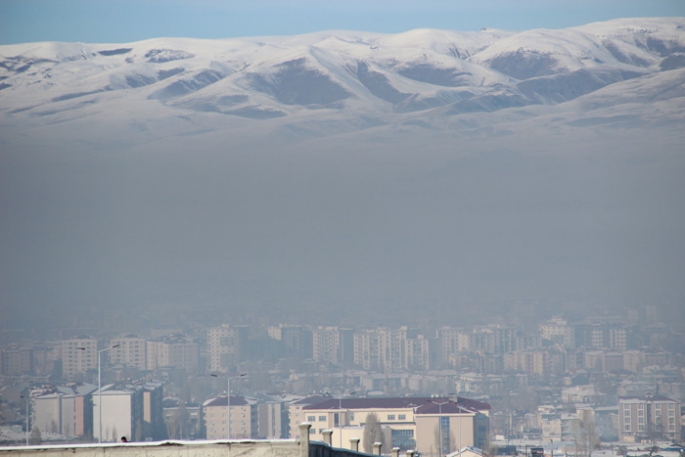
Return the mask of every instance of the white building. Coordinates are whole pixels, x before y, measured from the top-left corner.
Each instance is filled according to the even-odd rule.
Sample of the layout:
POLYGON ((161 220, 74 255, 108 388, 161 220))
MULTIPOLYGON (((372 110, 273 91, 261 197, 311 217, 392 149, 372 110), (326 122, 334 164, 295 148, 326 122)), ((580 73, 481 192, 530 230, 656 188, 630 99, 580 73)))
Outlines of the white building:
POLYGON ((32 401, 33 405, 33 426, 44 432, 60 434, 67 438, 75 438, 89 435, 92 427, 92 417, 91 394, 97 387, 89 384, 75 384, 68 386, 63 386, 46 389, 37 395, 33 395, 32 401))
POLYGON ((101 394, 102 404, 100 406, 100 392, 96 391, 93 394, 93 435, 95 439, 99 439, 101 429, 102 433, 102 442, 118 442, 123 435, 130 441, 137 441, 142 439, 143 429, 143 391, 141 387, 134 386, 118 388, 113 385, 103 386, 101 394), (102 407, 102 427, 100 427, 100 407, 102 407))

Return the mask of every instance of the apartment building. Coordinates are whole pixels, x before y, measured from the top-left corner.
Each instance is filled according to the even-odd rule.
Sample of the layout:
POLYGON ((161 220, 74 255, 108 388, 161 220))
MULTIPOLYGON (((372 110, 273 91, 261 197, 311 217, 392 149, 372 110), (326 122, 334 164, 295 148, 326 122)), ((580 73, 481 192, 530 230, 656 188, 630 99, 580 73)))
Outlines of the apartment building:
POLYGON ((582 346, 594 348, 605 348, 620 351, 625 351, 631 346, 632 328, 620 322, 586 322, 576 325, 575 337, 577 346, 582 346))
MULTIPOLYGON (((229 438, 229 427, 228 400, 226 395, 205 401, 202 406, 206 438, 210 440, 225 439, 229 438)), ((246 439, 252 437, 252 409, 243 397, 230 395, 230 439, 246 439)))
POLYGON ((97 340, 89 337, 79 337, 61 341, 62 368, 62 376, 66 379, 72 379, 78 373, 84 373, 90 369, 97 369, 98 357, 97 340))
POLYGON ((0 375, 7 376, 16 376, 24 374, 28 374, 33 372, 33 352, 32 348, 15 344, 0 349, 0 375))
POLYGON ((144 438, 143 433, 144 404, 143 397, 143 388, 139 386, 119 386, 112 384, 103 387, 101 392, 96 390, 92 395, 93 409, 93 435, 95 439, 99 439, 102 430, 101 442, 118 442, 123 435, 130 441, 140 441, 144 438), (100 418, 102 418, 102 426, 100 426, 100 418))
POLYGON ((68 438, 78 438, 92 435, 92 394, 98 387, 88 384, 70 384, 72 385, 43 388, 40 392, 32 392, 32 410, 33 426, 44 432, 58 433, 68 438))
POLYGON ((340 365, 356 363, 355 354, 355 344, 354 333, 352 329, 342 328, 332 326, 324 327, 320 326, 312 330, 312 353, 314 360, 318 360, 340 365))
POLYGON ((285 325, 281 324, 277 326, 270 326, 268 329, 268 334, 270 338, 282 342, 285 347, 295 356, 302 359, 313 358, 313 335, 311 330, 298 325, 285 325))
POLYGON ((542 338, 567 348, 572 348, 576 347, 575 336, 575 329, 566 320, 559 317, 554 317, 548 321, 544 322, 539 325, 539 328, 542 338))
POLYGON ((668 397, 659 395, 647 394, 643 396, 619 397, 619 434, 621 441, 638 442, 645 440, 664 439, 677 441, 681 439, 681 402, 668 397))
POLYGON ((109 352, 109 359, 112 364, 120 364, 129 367, 134 367, 143 370, 147 370, 146 345, 146 339, 133 334, 119 337, 111 340, 110 344, 112 348, 109 352))
POLYGON ((232 326, 228 324, 223 324, 219 327, 210 328, 207 333, 207 341, 209 361, 209 370, 216 372, 227 372, 239 362, 240 362, 244 344, 247 340, 248 330, 247 326, 232 326))
POLYGON ((199 348, 198 344, 193 338, 178 334, 180 335, 167 336, 154 341, 146 341, 146 366, 148 370, 156 370, 161 368, 170 367, 186 369, 190 373, 197 373, 199 361, 199 348))
POLYGON ((444 365, 449 365, 452 356, 469 351, 469 334, 461 328, 451 327, 444 326, 436 330, 436 337, 440 340, 441 356, 441 363, 444 365))
POLYGON ((280 402, 271 401, 256 405, 257 415, 257 430, 256 437, 260 439, 281 439, 285 438, 288 431, 284 420, 284 405, 280 402))

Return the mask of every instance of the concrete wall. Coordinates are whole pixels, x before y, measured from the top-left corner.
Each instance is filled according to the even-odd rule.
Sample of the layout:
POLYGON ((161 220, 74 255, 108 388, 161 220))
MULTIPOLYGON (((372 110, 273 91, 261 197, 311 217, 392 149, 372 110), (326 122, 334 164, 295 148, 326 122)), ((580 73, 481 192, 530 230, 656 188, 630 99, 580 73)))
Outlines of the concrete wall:
POLYGON ((149 443, 118 443, 95 445, 36 446, 5 448, 0 448, 0 457, 154 457, 369 457, 368 454, 354 452, 349 450, 334 448, 322 442, 309 442, 307 433, 303 433, 304 441, 288 440, 236 441, 173 441, 149 443))
POLYGON ((295 441, 281 441, 247 442, 168 442, 146 443, 128 443, 93 445, 52 446, 33 446, 18 448, 0 448, 0 457, 16 456, 23 457, 166 457, 300 457, 299 446, 295 441))

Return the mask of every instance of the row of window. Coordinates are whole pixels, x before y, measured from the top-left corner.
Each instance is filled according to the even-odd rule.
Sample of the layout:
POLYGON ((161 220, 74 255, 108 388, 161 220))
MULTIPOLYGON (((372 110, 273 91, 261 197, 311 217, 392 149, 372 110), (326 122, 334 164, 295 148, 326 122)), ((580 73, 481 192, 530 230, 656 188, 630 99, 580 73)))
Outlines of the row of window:
MULTIPOLYGON (((405 421, 406 419, 406 415, 404 414, 398 414, 400 415, 389 414, 387 417, 387 421, 396 421, 394 420, 405 421)), ((311 423, 316 422, 316 416, 307 416, 307 421, 311 423)), ((327 416, 319 416, 318 419, 319 422, 326 422, 327 420, 327 416)), ((354 416, 352 413, 349 417, 349 418, 352 422, 354 420, 354 416)))

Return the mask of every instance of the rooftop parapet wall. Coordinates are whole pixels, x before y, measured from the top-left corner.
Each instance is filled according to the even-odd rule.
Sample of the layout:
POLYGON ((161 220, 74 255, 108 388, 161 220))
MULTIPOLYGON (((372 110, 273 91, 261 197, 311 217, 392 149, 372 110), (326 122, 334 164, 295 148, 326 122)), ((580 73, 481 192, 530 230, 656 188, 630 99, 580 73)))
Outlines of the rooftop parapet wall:
POLYGON ((293 440, 225 441, 169 441, 149 443, 121 443, 66 445, 41 445, 37 446, 0 448, 0 457, 16 456, 21 457, 373 457, 368 454, 355 452, 347 449, 334 448, 323 442, 311 442, 306 439, 300 441, 293 440))
POLYGON ((10 456, 29 457, 163 457, 301 457, 300 444, 293 440, 280 440, 266 441, 170 441, 150 443, 135 443, 68 445, 55 446, 49 445, 6 448, 0 448, 0 457, 10 456))

